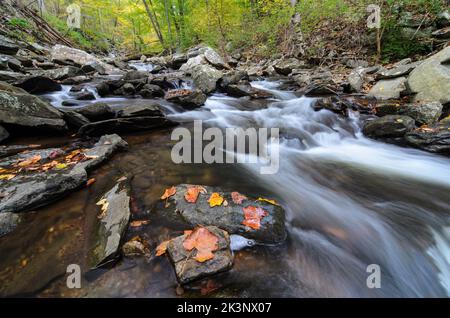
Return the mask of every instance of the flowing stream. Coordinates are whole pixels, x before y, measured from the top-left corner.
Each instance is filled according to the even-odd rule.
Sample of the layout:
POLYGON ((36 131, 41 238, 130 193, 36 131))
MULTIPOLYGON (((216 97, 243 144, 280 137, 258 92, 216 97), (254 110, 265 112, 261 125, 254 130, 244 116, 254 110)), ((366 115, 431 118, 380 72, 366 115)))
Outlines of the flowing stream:
MULTIPOLYGON (((213 185, 250 194, 275 198, 287 211, 288 240, 278 247, 248 244, 240 238, 234 239, 235 264, 232 270, 215 278, 219 288, 210 296, 274 297, 450 297, 450 159, 420 151, 369 140, 361 134, 359 114, 353 113, 344 118, 326 110, 315 112, 311 106, 314 101, 308 98, 299 98, 289 92, 277 90, 278 82, 252 82, 255 87, 271 92, 277 99, 266 101, 251 101, 219 95, 211 96, 202 108, 187 112, 174 105, 164 105, 169 117, 191 129, 193 120, 202 120, 205 126, 222 128, 233 127, 280 128, 280 167, 277 174, 261 175, 258 164, 173 164, 170 158, 171 147, 170 130, 125 136, 130 146, 129 152, 117 155, 92 175, 98 180, 92 188, 78 191, 55 203, 27 216, 26 223, 6 238, 0 239, 0 281, 9 278, 7 286, 0 289, 0 294, 42 296, 140 296, 144 297, 175 296, 176 279, 167 258, 123 259, 114 268, 86 275, 87 281, 81 290, 69 291, 65 288, 64 267, 68 262, 77 261, 85 255, 89 239, 89 229, 96 216, 95 202, 104 190, 111 186, 111 182, 124 174, 133 174, 134 209, 136 214, 151 219, 149 226, 142 229, 131 229, 130 237, 141 234, 154 246, 180 227, 155 216, 153 211, 164 188, 174 184, 187 183, 213 185), (371 263, 378 265, 381 272, 381 288, 368 288, 367 279, 371 273, 366 270, 371 263), (21 267, 23 258, 29 265, 21 267)), ((138 99, 116 99, 116 105, 144 102, 138 99)), ((199 296, 199 288, 186 288, 184 296, 199 296)))

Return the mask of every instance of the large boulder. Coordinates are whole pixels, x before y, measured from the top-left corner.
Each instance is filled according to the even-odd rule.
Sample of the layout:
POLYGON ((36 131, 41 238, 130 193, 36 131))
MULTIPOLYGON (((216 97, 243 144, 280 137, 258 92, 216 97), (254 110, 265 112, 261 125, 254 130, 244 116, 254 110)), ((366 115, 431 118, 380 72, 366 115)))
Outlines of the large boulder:
POLYGON ((116 113, 108 104, 100 102, 96 103, 90 104, 80 108, 72 109, 74 111, 82 115, 92 121, 96 121, 110 119, 115 117, 116 113))
POLYGON ((450 103, 450 64, 448 63, 450 59, 450 45, 443 50, 427 59, 414 70, 411 73, 408 79, 408 85, 411 91, 416 94, 415 101, 437 101, 443 104, 450 103))
POLYGON ((62 62, 60 63, 72 62, 76 64, 81 66, 81 67, 90 63, 95 62, 99 65, 105 69, 105 73, 111 75, 118 74, 122 74, 122 71, 108 64, 101 61, 96 57, 84 51, 77 49, 57 44, 52 48, 51 53, 51 57, 52 61, 62 62))
POLYGON ((243 97, 248 96, 248 97, 256 99, 267 98, 273 97, 273 95, 263 90, 255 88, 248 83, 239 83, 241 84, 236 84, 228 85, 225 90, 228 95, 235 97, 243 97))
POLYGON ((117 135, 108 135, 100 138, 99 141, 89 148, 84 148, 79 155, 85 159, 71 164, 67 164, 65 159, 71 152, 67 153, 63 150, 57 152, 53 149, 45 150, 33 150, 25 154, 19 154, 7 159, 9 160, 3 160, 2 168, 7 170, 14 169, 14 163, 32 158, 39 158, 38 162, 39 168, 36 170, 22 172, 18 170, 13 179, 7 180, 0 180, 0 185, 5 195, 0 202, 0 213, 27 211, 45 205, 78 188, 86 184, 87 180, 88 172, 106 160, 116 151, 126 148, 127 144, 117 135), (44 163, 50 163, 55 160, 58 160, 66 165, 44 171, 44 163))
POLYGON ((53 79, 46 76, 29 76, 15 82, 14 85, 23 89, 31 94, 39 94, 56 91, 60 91, 63 87, 53 79))
POLYGON ((20 73, 7 70, 3 71, 0 71, 0 81, 6 81, 11 82, 9 81, 14 81, 22 79, 25 75, 21 73, 20 73))
POLYGON ((387 69, 383 69, 378 72, 377 73, 377 77, 380 79, 391 79, 406 76, 412 72, 416 67, 422 63, 423 62, 414 62, 416 63, 400 64, 388 70, 387 69))
POLYGON ((91 249, 89 260, 89 264, 91 268, 97 268, 113 260, 118 254, 121 242, 127 228, 131 213, 130 208, 130 190, 127 179, 119 182, 111 189, 102 196, 97 203, 99 207, 99 212, 98 217, 100 220, 95 231, 93 240, 95 243, 91 249))
POLYGON ((207 231, 208 235, 211 235, 217 239, 216 248, 213 252, 213 258, 205 261, 200 262, 196 258, 198 251, 195 247, 190 251, 184 247, 184 243, 187 238, 189 238, 189 234, 185 234, 170 240, 167 246, 167 251, 172 262, 175 268, 175 273, 180 284, 184 284, 228 270, 232 267, 234 258, 230 247, 230 240, 228 232, 213 226, 199 228, 200 231, 207 231))
POLYGON ((378 138, 394 138, 403 137, 407 133, 411 131, 415 128, 415 121, 411 117, 398 115, 389 115, 369 121, 366 122, 363 128, 363 132, 366 136, 377 139, 378 138))
POLYGON ((191 74, 195 84, 200 90, 206 94, 210 93, 216 90, 217 86, 217 82, 223 77, 223 73, 220 71, 208 65, 199 65, 194 67, 191 74))
POLYGON ((142 86, 142 87, 139 91, 139 95, 140 95, 144 98, 148 98, 163 97, 164 95, 165 94, 163 89, 157 85, 151 84, 146 84, 142 86))
POLYGON ((229 68, 229 66, 225 62, 221 56, 214 50, 211 48, 207 48, 209 49, 205 50, 204 55, 205 59, 212 65, 218 68, 222 69, 229 68))
POLYGON ((1 68, 6 69, 11 69, 12 71, 19 72, 23 71, 23 66, 21 62, 16 58, 8 55, 0 55, 0 70, 1 68))
POLYGON ((436 125, 431 127, 425 127, 417 129, 406 134, 405 139, 411 146, 434 153, 450 155, 450 117, 442 120, 436 125))
POLYGON ((63 80, 72 77, 76 76, 80 71, 80 69, 76 67, 72 66, 64 66, 64 67, 48 70, 46 70, 44 74, 50 78, 54 80, 63 80))
POLYGON ((122 132, 134 132, 169 127, 176 125, 175 123, 169 120, 164 116, 143 116, 139 117, 115 118, 114 119, 104 120, 91 123, 83 126, 79 129, 78 134, 84 136, 97 136, 109 133, 122 132))
POLYGON ((404 95, 407 91, 407 87, 406 85, 407 79, 404 77, 397 78, 385 80, 382 80, 372 87, 367 96, 373 97, 380 100, 394 99, 398 99, 404 95))
POLYGON ((282 75, 289 75, 294 69, 298 69, 304 66, 303 62, 295 58, 290 58, 286 59, 283 59, 274 64, 273 66, 276 72, 282 75))
POLYGON ((184 64, 180 67, 180 71, 184 72, 187 74, 191 74, 194 68, 200 65, 208 64, 203 54, 190 58, 185 64, 184 64))
POLYGON ((423 103, 409 104, 400 107, 400 109, 398 113, 402 115, 406 115, 414 119, 417 125, 432 125, 436 123, 442 115, 443 105, 438 102, 421 102, 423 103))
POLYGON ((2 35, 0 35, 0 53, 4 54, 15 55, 18 51, 19 50, 19 46, 14 42, 10 39, 2 35))
POLYGON ((6 91, 0 91, 0 124, 4 124, 7 127, 13 126, 16 127, 22 127, 55 130, 59 131, 66 130, 67 126, 63 118, 63 114, 55 108, 37 97, 29 94, 18 93, 14 93, 6 91))
POLYGON ((190 109, 194 109, 203 106, 207 99, 207 97, 201 90, 181 89, 175 90, 170 90, 166 93, 165 98, 166 100, 180 105, 185 108, 190 109))
POLYGON ((212 226, 216 226, 227 231, 229 234, 238 234, 248 238, 267 243, 278 243, 284 241, 286 237, 285 223, 285 216, 283 208, 273 201, 261 200, 256 200, 248 196, 239 203, 233 202, 233 193, 223 191, 218 188, 203 186, 204 193, 200 193, 195 203, 186 202, 185 195, 190 185, 183 184, 176 187, 176 193, 168 199, 167 203, 161 211, 166 217, 180 220, 194 227, 199 225, 212 226), (254 228, 244 225, 245 215, 244 208, 256 209, 261 208, 265 214, 260 220, 259 228, 254 228), (211 207, 208 200, 211 196, 215 192, 220 194, 224 200, 220 206, 211 207))

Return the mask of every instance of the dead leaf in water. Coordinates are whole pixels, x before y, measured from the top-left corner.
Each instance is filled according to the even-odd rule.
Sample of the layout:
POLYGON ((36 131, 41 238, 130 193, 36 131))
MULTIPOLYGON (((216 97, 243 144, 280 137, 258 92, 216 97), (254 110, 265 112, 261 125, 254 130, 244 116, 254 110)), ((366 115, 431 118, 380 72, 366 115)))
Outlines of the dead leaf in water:
POLYGON ((95 183, 96 179, 94 178, 89 179, 86 183, 87 188, 88 187, 94 183, 95 183))
POLYGON ((148 220, 135 220, 137 221, 132 221, 130 224, 131 227, 140 227, 140 226, 149 224, 151 222, 148 220))
POLYGON ((208 201, 210 205, 210 207, 221 206, 224 200, 224 199, 219 193, 215 192, 214 191, 208 201))
POLYGON ((170 187, 172 188, 167 188, 164 193, 161 197, 161 200, 165 200, 174 195, 175 193, 176 195, 176 187, 174 186, 170 187))
POLYGON ((214 258, 213 252, 218 249, 218 237, 211 232, 207 229, 203 227, 197 227, 184 239, 183 246, 187 251, 191 251, 195 248, 197 251, 196 255, 194 259, 199 262, 204 262, 214 258))
POLYGON ((238 205, 242 204, 243 201, 249 199, 244 195, 243 195, 238 192, 232 192, 231 194, 233 202, 238 205))
POLYGON ((156 256, 160 256, 165 254, 167 249, 168 243, 169 245, 170 240, 166 240, 158 245, 156 249, 156 256))

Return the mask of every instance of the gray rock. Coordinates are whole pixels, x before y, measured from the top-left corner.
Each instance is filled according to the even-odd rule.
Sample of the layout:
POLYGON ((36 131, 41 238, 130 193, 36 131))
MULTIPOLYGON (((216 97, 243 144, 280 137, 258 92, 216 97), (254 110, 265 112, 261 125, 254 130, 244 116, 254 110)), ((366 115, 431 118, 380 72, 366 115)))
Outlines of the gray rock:
POLYGON ((204 262, 199 262, 195 260, 196 252, 186 250, 183 245, 186 235, 179 236, 171 240, 168 244, 167 251, 172 262, 175 268, 175 273, 180 284, 185 284, 190 282, 196 280, 229 270, 233 264, 233 255, 230 248, 230 239, 228 233, 225 231, 213 226, 209 226, 205 228, 218 238, 217 246, 217 250, 213 252, 214 258, 211 259, 204 262))
POLYGON ((79 129, 78 133, 79 135, 96 136, 101 135, 106 133, 123 132, 134 132, 138 131, 151 130, 155 129, 160 128, 170 127, 175 125, 175 123, 169 120, 164 117, 158 116, 144 116, 140 117, 118 118, 94 122, 83 126, 79 129))
POLYGON ((2 35, 0 35, 0 53, 4 54, 15 55, 18 51, 19 50, 19 46, 14 42, 10 39, 2 35))
POLYGON ((134 95, 136 91, 134 86, 130 83, 125 83, 123 86, 118 89, 117 88, 114 92, 115 95, 119 95, 130 96, 134 95))
POLYGON ((379 81, 376 85, 375 84, 369 92, 367 96, 374 97, 380 100, 395 99, 399 99, 403 94, 407 92, 406 81, 408 80, 404 77, 394 78, 396 79, 383 80, 379 81))
POLYGON ((90 120, 81 114, 74 111, 66 110, 62 110, 62 111, 64 115, 64 119, 71 128, 79 129, 81 127, 85 125, 90 123, 90 120))
POLYGON ((146 84, 140 89, 139 93, 142 97, 147 98, 162 97, 164 96, 164 92, 162 88, 157 85, 151 84, 146 84))
POLYGON ((225 62, 221 56, 214 50, 212 48, 208 48, 204 53, 204 56, 207 61, 212 65, 218 68, 223 69, 229 68, 229 66, 225 62))
POLYGON ((250 78, 249 77, 246 71, 242 70, 233 70, 224 74, 223 78, 220 82, 220 86, 223 90, 224 89, 229 85, 236 84, 243 80, 247 80, 250 78))
POLYGON ((391 79, 399 77, 405 76, 411 73, 421 62, 417 62, 417 63, 406 64, 404 65, 400 65, 391 69, 387 70, 384 69, 377 73, 378 78, 381 79, 391 79))
POLYGON ((438 39, 450 39, 450 27, 447 27, 442 29, 432 32, 432 36, 438 39))
POLYGON ((142 105, 141 104, 135 105, 131 104, 133 105, 128 105, 126 106, 122 109, 118 111, 117 116, 120 118, 141 117, 146 116, 164 116, 163 112, 162 112, 160 107, 158 104, 154 104, 142 105))
POLYGON ((184 195, 189 185, 182 184, 177 186, 176 194, 170 197, 168 201, 169 205, 161 211, 169 218, 178 218, 192 226, 202 225, 219 227, 225 230, 231 234, 238 234, 248 238, 267 243, 276 243, 284 241, 286 237, 286 232, 284 223, 285 219, 284 211, 281 206, 268 203, 250 198, 246 200, 240 205, 234 203, 229 192, 224 192, 219 189, 206 186, 207 194, 200 194, 195 204, 189 203, 185 200, 184 195), (244 220, 244 216, 243 207, 251 206, 260 207, 269 214, 262 218, 260 227, 257 231, 242 224, 244 220), (227 201, 227 205, 216 206, 211 208, 208 202, 209 198, 213 192, 219 192, 223 198, 227 201))
POLYGON ((101 64, 96 61, 92 61, 82 66, 81 71, 86 74, 95 73, 101 74, 102 75, 106 74, 106 70, 105 69, 101 64))
POLYGON ((403 137, 407 133, 411 131, 415 128, 415 124, 414 120, 410 117, 406 116, 394 115, 388 115, 383 117, 379 118, 366 122, 363 128, 363 132, 366 136, 374 138, 392 138, 403 137))
POLYGON ((450 155, 450 119, 446 118, 433 127, 424 129, 420 128, 406 134, 405 138, 408 143, 412 146, 429 152, 442 154, 446 155, 450 155))
MULTIPOLYGON (((170 66, 172 66, 172 68, 177 69, 185 63, 186 63, 188 59, 186 55, 181 53, 176 53, 172 55, 170 62, 170 66)), ((159 64, 159 66, 161 65, 165 65, 163 64, 159 64)))
POLYGON ((292 71, 292 70, 301 68, 304 64, 303 62, 295 58, 291 58, 287 59, 281 60, 273 65, 273 66, 277 73, 281 74, 282 75, 289 75, 292 71))
POLYGON ((422 64, 412 71, 408 79, 408 85, 413 93, 417 93, 414 99, 416 101, 437 101, 444 105, 450 102, 450 64, 443 64, 445 61, 450 59, 450 45, 438 53, 425 60, 422 64))
MULTIPOLYGON (((107 159, 116 151, 126 148, 127 144, 117 135, 108 135, 102 137, 93 147, 86 150, 85 154, 89 159, 85 161, 81 161, 62 170, 50 170, 46 172, 40 172, 21 174, 10 180, 0 180, 0 186, 6 195, 0 202, 0 213, 27 211, 45 205, 78 188, 86 183, 88 172, 99 165, 107 159)), ((27 156, 32 156, 37 153, 31 151, 27 156)), ((40 150, 41 152, 46 150, 40 150)))
POLYGON ((0 81, 13 81, 21 79, 26 76, 25 75, 21 73, 10 71, 0 71, 0 81))
POLYGON ((103 195, 98 202, 100 219, 97 231, 94 238, 95 244, 91 250, 89 261, 91 268, 97 268, 113 260, 118 254, 121 242, 127 228, 131 213, 130 210, 130 189, 126 180, 116 184, 113 188, 103 195))
POLYGON ((140 71, 135 70, 137 71, 130 71, 126 73, 123 77, 124 82, 125 81, 129 81, 141 79, 146 79, 150 76, 148 72, 140 71))
POLYGON ((442 11, 444 12, 439 13, 436 19, 437 26, 440 28, 444 28, 450 26, 450 13, 448 10, 442 11))
POLYGON ((217 86, 217 82, 223 77, 223 73, 220 71, 210 66, 206 65, 197 65, 192 71, 192 77, 197 88, 206 94, 210 93, 216 90, 217 86))
POLYGON ((7 69, 8 68, 12 70, 12 71, 19 72, 23 71, 23 66, 21 62, 17 59, 14 57, 7 55, 0 55, 0 65, 4 63, 7 69))
POLYGON ((348 77, 348 81, 352 92, 360 92, 364 83, 364 79, 365 71, 364 73, 365 68, 359 67, 351 71, 348 77))
POLYGON ((12 93, 27 94, 27 92, 23 89, 9 84, 5 82, 0 81, 0 91, 4 91, 12 93))
POLYGON ((76 76, 79 73, 80 69, 76 67, 72 66, 65 66, 65 67, 49 70, 44 71, 44 75, 54 80, 63 80, 72 77, 76 76))
POLYGON ((0 91, 0 123, 19 127, 38 128, 61 131, 67 129, 62 113, 52 106, 35 96, 28 94, 15 93, 4 91, 0 91))
POLYGON ((20 222, 20 216, 16 214, 12 213, 0 213, 0 237, 1 237, 13 231, 17 226, 20 222))
POLYGON ((182 71, 189 75, 192 73, 193 69, 199 65, 203 65, 208 63, 207 62, 203 54, 191 58, 184 64, 180 67, 180 71, 182 71))
POLYGON ((369 65, 370 64, 366 61, 362 60, 348 59, 346 62, 346 66, 353 69, 358 68, 367 68, 369 65))
POLYGON ((90 81, 91 79, 90 77, 83 75, 78 75, 80 76, 75 76, 70 78, 66 78, 66 79, 60 81, 61 84, 68 85, 76 85, 90 81))
POLYGON ((175 90, 170 90, 166 93, 165 98, 166 100, 177 104, 183 107, 188 109, 192 109, 197 108, 203 106, 206 101, 207 97, 203 92, 199 90, 181 89, 175 90))
POLYGON ((106 73, 110 75, 118 74, 122 74, 122 71, 108 64, 101 61, 94 56, 84 51, 78 49, 72 48, 58 44, 53 47, 51 51, 51 56, 52 60, 64 63, 68 61, 73 62, 81 66, 85 65, 92 62, 96 62, 104 68, 106 73))
POLYGON ((9 137, 9 133, 8 132, 4 127, 0 126, 0 142, 1 142, 9 137))
POLYGON ((116 113, 115 112, 109 105, 105 103, 100 102, 98 103, 94 103, 80 108, 72 109, 74 111, 84 116, 90 120, 93 121, 104 120, 114 118, 116 113))
POLYGON ((243 83, 245 84, 228 85, 226 88, 226 93, 231 96, 236 97, 243 97, 247 96, 254 99, 270 98, 274 96, 273 95, 267 92, 253 87, 249 84, 247 83, 243 83))
POLYGON ((48 77, 44 76, 29 76, 15 82, 14 81, 14 85, 23 89, 31 94, 39 94, 57 91, 59 91, 62 89, 61 85, 54 80, 48 77))
POLYGON ((96 85, 95 88, 96 89, 98 94, 102 97, 106 96, 110 94, 110 88, 108 84, 109 83, 103 82, 96 85))
POLYGON ((436 123, 439 119, 442 114, 443 106, 440 102, 429 102, 428 103, 410 104, 401 106, 398 113, 402 115, 406 115, 414 119, 417 125, 432 125, 436 123))

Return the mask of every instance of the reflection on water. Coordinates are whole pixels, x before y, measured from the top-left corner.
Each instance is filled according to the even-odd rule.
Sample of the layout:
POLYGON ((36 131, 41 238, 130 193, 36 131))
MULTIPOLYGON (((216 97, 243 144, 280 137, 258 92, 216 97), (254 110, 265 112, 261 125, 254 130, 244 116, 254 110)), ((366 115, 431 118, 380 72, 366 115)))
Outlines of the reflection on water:
MULTIPOLYGON (((152 248, 165 239, 182 233, 183 227, 163 219, 156 213, 159 197, 166 187, 181 183, 204 184, 277 199, 286 208, 289 237, 281 246, 249 246, 235 252, 235 265, 231 271, 213 279, 220 287, 211 296, 274 297, 379 297, 448 296, 450 283, 449 247, 450 185, 450 159, 369 140, 361 136, 357 114, 345 119, 325 110, 316 112, 311 107, 312 99, 294 97, 288 92, 277 92, 274 83, 258 82, 255 87, 271 90, 279 100, 254 102, 217 95, 210 98, 202 109, 186 112, 168 103, 166 109, 172 119, 185 123, 188 128, 193 119, 203 119, 206 126, 227 127, 279 127, 281 136, 280 171, 274 175, 260 175, 258 165, 241 165, 173 164, 170 158, 170 130, 126 136, 131 149, 118 155, 92 174, 98 181, 89 188, 80 190, 49 206, 27 215, 23 224, 14 232, 0 240, 0 295, 79 296, 116 296, 175 297, 176 278, 166 257, 124 259, 113 268, 86 275, 82 290, 67 290, 64 277, 65 267, 70 262, 81 263, 83 271, 87 271, 84 262, 97 212, 96 201, 122 175, 133 175, 133 219, 150 219, 150 225, 129 230, 128 239, 138 234, 148 240, 152 248), (381 289, 367 289, 368 264, 379 264, 381 268, 381 289)), ((197 283, 185 288, 185 296, 199 296, 201 286, 197 283)))

